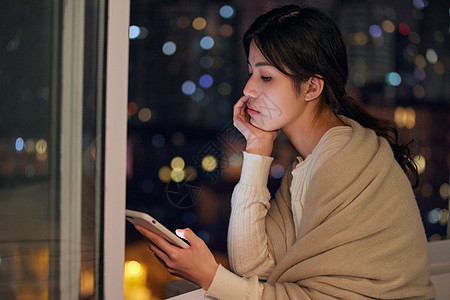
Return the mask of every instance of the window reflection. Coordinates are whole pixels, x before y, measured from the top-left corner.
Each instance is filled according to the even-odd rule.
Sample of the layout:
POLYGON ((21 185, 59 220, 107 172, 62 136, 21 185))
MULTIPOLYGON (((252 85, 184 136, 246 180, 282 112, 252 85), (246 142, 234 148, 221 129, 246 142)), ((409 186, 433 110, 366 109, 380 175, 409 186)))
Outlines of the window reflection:
MULTIPOLYGON (((100 75, 102 71, 103 35, 99 26, 102 22, 102 1, 87 1, 82 7, 80 1, 42 1, 34 2, 18 0, 3 3, 0 15, 0 27, 2 31, 0 42, 0 101, 1 105, 0 116, 0 299, 97 299, 101 293, 100 241, 102 190, 103 83, 100 75), (84 61, 78 69, 82 84, 68 82, 71 88, 82 86, 78 97, 61 93, 67 83, 62 80, 63 65, 75 57, 63 53, 67 36, 78 24, 86 30, 84 35, 68 40, 84 47, 77 50, 84 61), (69 136, 80 132, 82 143, 63 145, 62 124, 67 120, 77 120, 81 122, 70 122, 72 127, 65 132, 69 136), (79 103, 81 112, 69 111, 70 116, 64 114, 62 109, 63 103, 79 103), (63 18, 76 15, 80 17, 62 31, 63 18), (73 161, 76 171, 62 168, 64 159, 73 161), (68 202, 81 211, 64 211, 68 202), (60 149, 81 149, 68 154, 60 149), (70 195, 63 194, 63 189, 71 191, 70 195), (76 5, 79 10, 71 11, 76 5), (71 179, 64 182, 63 177, 71 179), (69 157, 73 153, 81 154, 69 157)), ((75 73, 73 65, 63 75, 69 77, 75 73)))

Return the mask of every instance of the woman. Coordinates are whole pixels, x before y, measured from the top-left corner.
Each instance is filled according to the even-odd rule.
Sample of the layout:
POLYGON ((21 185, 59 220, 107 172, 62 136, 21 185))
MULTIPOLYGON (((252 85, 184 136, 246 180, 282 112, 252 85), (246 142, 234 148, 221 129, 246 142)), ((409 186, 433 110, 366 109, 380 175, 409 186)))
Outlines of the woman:
POLYGON ((204 243, 188 229, 177 232, 189 240, 192 246, 187 249, 180 249, 167 243, 155 234, 138 228, 148 239, 149 246, 170 272, 199 284, 205 290, 207 295, 221 299, 247 299, 374 298, 391 299, 406 298, 429 299, 434 298, 434 291, 429 279, 427 243, 416 202, 406 173, 418 174, 407 147, 398 144, 395 126, 371 116, 344 92, 348 74, 346 51, 342 37, 335 23, 318 10, 290 5, 275 9, 261 16, 250 26, 243 39, 248 61, 250 77, 244 89, 244 96, 234 105, 234 123, 247 140, 241 177, 233 193, 228 240, 230 263, 236 275, 218 265, 204 243), (272 160, 270 156, 278 128, 287 136, 300 155, 284 177, 277 193, 271 202, 267 186, 267 177, 272 160))

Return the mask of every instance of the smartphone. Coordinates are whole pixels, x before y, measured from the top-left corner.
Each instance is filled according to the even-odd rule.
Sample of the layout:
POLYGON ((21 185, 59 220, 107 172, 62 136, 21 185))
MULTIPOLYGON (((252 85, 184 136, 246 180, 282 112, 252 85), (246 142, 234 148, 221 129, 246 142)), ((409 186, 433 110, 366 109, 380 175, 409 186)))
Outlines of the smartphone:
POLYGON ((126 209, 126 219, 134 225, 139 225, 159 235, 164 238, 169 242, 173 244, 182 248, 187 248, 190 246, 186 242, 169 230, 155 219, 149 215, 145 213, 137 211, 126 209))

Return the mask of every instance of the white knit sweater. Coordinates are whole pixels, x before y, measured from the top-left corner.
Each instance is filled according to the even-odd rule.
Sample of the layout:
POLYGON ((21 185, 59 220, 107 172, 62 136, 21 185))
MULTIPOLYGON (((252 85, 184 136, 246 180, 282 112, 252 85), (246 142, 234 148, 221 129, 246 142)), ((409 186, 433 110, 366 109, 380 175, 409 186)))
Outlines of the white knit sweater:
MULTIPOLYGON (((265 217, 269 208, 270 193, 267 188, 267 182, 270 166, 273 158, 244 152, 244 159, 240 182, 236 185, 232 198, 232 209, 228 234, 228 252, 231 266, 236 274, 247 277, 243 279, 220 266, 206 295, 221 299, 259 299, 263 290, 263 285, 257 280, 265 280, 275 266, 275 262, 267 246, 267 237, 265 229, 265 217)), ((299 156, 299 163, 292 172, 293 178, 290 190, 292 201, 292 209, 296 235, 299 231, 299 226, 305 205, 305 195, 309 184, 318 168, 327 160, 341 150, 350 138, 352 131, 351 127, 345 126, 339 126, 328 130, 323 136, 311 154, 304 160, 299 156)))

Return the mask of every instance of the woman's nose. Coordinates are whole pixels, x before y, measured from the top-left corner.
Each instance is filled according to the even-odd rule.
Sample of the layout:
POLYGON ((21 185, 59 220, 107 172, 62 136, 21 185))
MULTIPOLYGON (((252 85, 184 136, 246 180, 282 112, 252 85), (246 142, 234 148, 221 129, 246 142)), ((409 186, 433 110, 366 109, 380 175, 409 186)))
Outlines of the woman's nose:
POLYGON ((253 82, 252 76, 250 76, 244 88, 243 93, 246 96, 248 96, 252 98, 256 98, 257 96, 257 94, 254 83, 253 82))

